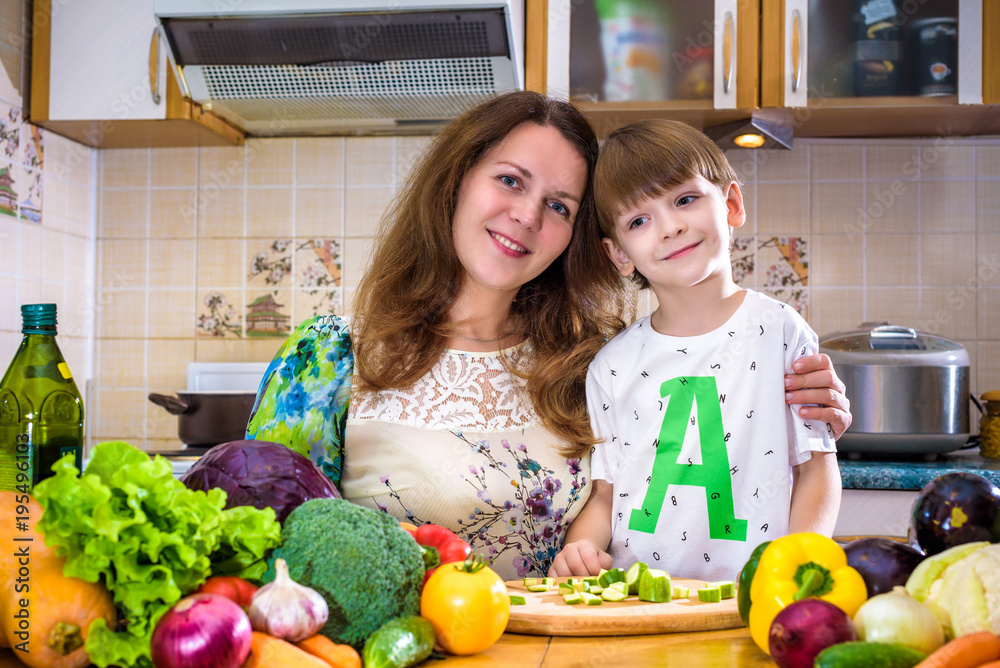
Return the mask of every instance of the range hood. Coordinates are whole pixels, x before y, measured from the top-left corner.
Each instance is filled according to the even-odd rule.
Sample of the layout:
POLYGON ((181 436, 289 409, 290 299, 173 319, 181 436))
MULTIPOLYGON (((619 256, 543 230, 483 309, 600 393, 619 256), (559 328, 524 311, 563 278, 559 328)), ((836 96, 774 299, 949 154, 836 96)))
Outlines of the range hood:
POLYGON ((475 104, 507 91, 523 88, 524 0, 246 0, 207 2, 203 0, 155 0, 156 20, 182 94, 253 136, 428 132, 475 104))

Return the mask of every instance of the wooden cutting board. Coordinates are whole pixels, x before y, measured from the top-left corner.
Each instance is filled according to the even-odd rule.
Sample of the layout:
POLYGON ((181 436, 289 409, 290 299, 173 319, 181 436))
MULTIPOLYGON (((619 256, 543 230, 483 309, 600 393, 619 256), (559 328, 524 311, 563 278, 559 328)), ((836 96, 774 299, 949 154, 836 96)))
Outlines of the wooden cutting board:
MULTIPOLYGON (((691 588, 691 597, 664 603, 643 602, 634 597, 618 602, 603 601, 599 606, 567 605, 556 587, 546 592, 528 592, 520 580, 506 583, 509 593, 525 596, 525 605, 512 605, 506 632, 515 633, 564 636, 634 635, 702 631, 735 628, 743 626, 738 614, 736 597, 716 603, 706 603, 698 601, 696 590, 705 585, 704 581, 672 578, 672 583, 691 588)), ((557 578, 557 583, 567 578, 557 578)))

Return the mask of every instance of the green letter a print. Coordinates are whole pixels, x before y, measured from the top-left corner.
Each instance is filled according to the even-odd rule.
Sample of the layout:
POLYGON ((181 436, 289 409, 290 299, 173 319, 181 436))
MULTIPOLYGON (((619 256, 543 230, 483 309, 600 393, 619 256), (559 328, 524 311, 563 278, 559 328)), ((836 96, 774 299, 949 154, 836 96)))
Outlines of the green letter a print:
POLYGON ((670 484, 704 487, 707 501, 711 538, 746 542, 747 520, 735 518, 734 503, 730 469, 715 377, 702 377, 681 377, 664 382, 661 386, 661 397, 670 397, 662 423, 650 482, 641 508, 631 510, 629 529, 653 534, 670 484), (702 464, 682 464, 678 462, 694 401, 697 406, 697 422, 701 451, 702 464))

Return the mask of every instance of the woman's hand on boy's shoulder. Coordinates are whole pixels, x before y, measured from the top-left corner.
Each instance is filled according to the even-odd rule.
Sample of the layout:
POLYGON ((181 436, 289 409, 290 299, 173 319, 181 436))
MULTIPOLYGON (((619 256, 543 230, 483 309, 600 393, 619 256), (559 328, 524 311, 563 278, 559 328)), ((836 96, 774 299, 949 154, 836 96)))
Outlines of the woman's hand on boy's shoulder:
POLYGON ((551 577, 585 576, 596 575, 603 569, 610 569, 612 565, 612 558, 608 553, 596 547, 590 540, 583 539, 567 543, 555 557, 547 575, 551 577))
POLYGON ((839 438, 851 424, 850 402, 845 393, 845 385, 837 375, 830 358, 826 354, 819 353, 803 357, 794 362, 793 367, 796 373, 785 376, 786 404, 801 405, 798 412, 803 419, 814 420, 828 423, 831 427, 835 438, 839 438))

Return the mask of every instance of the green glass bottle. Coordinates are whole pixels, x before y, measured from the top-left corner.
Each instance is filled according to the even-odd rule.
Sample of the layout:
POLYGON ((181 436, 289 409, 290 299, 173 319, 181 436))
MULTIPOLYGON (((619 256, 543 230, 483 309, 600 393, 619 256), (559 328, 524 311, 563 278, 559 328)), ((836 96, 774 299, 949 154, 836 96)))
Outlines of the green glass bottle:
POLYGON ((21 306, 23 340, 0 384, 0 490, 26 491, 42 480, 52 475, 51 466, 66 453, 73 453, 79 470, 82 462, 84 409, 82 398, 56 342, 56 304, 29 304, 21 306))

